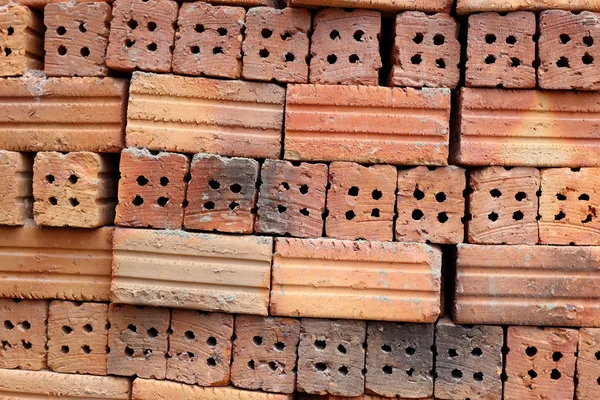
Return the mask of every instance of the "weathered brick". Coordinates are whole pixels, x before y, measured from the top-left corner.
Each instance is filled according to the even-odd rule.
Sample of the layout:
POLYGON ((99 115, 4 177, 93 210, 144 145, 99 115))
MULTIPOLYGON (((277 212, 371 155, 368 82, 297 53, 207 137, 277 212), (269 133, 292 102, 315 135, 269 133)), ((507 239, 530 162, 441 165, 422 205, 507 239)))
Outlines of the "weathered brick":
POLYGON ((249 316, 237 316, 235 323, 235 337, 231 370, 231 381, 237 387, 255 390, 259 389, 269 392, 294 393, 296 385, 296 362, 300 331, 300 321, 289 318, 280 318, 249 316))
POLYGON ((135 72, 132 79, 129 102, 126 141, 128 147, 147 147, 151 150, 162 150, 189 153, 205 152, 227 156, 235 156, 255 158, 278 158, 281 150, 281 133, 283 121, 283 108, 285 97, 285 89, 272 83, 217 80, 169 75, 150 74, 135 72))
POLYGON ((277 238, 273 260, 273 275, 270 310, 272 315, 324 318, 338 318, 419 322, 435 322, 440 312, 440 296, 441 252, 439 248, 422 244, 353 241, 324 239, 297 239, 277 238))
POLYGON ((169 357, 167 361, 166 379, 192 384, 198 384, 202 386, 224 386, 230 383, 230 365, 234 324, 234 316, 229 314, 210 313, 188 310, 172 310, 169 340, 169 357))
POLYGON ((26 220, 32 218, 33 203, 32 184, 32 179, 33 157, 29 154, 0 150, 0 185, 3 189, 0 195, 0 225, 21 225, 25 224, 26 220))
POLYGON ((244 79, 252 80, 307 83, 308 77, 309 34, 311 27, 311 14, 307 9, 293 8, 278 9, 269 7, 256 7, 248 10, 246 18, 246 27, 243 45, 244 60, 242 75, 244 79))
POLYGON ((538 244, 538 223, 537 219, 539 203, 538 192, 540 188, 540 170, 533 168, 518 167, 509 169, 497 166, 469 170, 469 187, 470 191, 468 199, 470 219, 466 221, 468 242, 483 244, 538 244))
POLYGON ((108 315, 110 327, 108 334, 108 345, 110 349, 107 360, 107 371, 109 375, 135 376, 146 378, 164 379, 166 375, 166 357, 168 349, 167 339, 170 320, 170 310, 162 308, 144 307, 116 304, 110 304, 108 315))
POLYGON ((430 15, 417 11, 402 12, 396 16, 394 30, 394 44, 392 48, 391 59, 392 66, 387 83, 392 86, 429 87, 441 87, 454 88, 458 85, 460 77, 459 65, 460 61, 460 44, 458 40, 459 26, 455 19, 447 14, 436 14, 430 15))
POLYGON ((80 303, 54 300, 50 304, 48 322, 48 367, 57 372, 102 375, 107 375, 108 329, 108 305, 101 303, 80 303))
POLYGON ((572 399, 574 395, 574 381, 577 346, 579 334, 577 330, 556 328, 522 327, 508 327, 507 345, 510 350, 507 355, 505 369, 507 378, 504 384, 504 398, 508 400, 523 399, 572 399))
POLYGON ((111 287, 111 301, 120 303, 220 311, 235 313, 267 315, 270 283, 270 266, 272 251, 272 238, 256 236, 232 236, 192 233, 181 231, 159 231, 143 229, 129 229, 117 228, 114 236, 113 277, 111 287))
POLYGON ((334 8, 327 8, 317 12, 314 18, 310 52, 311 56, 309 82, 320 84, 378 85, 378 73, 382 65, 379 49, 379 38, 381 34, 381 15, 378 11, 334 8))
POLYGON ((577 362, 576 368, 577 374, 576 394, 575 398, 578 400, 588 400, 597 399, 600 394, 600 329, 588 328, 581 328, 579 334, 579 338, 577 362))
POLYGON ((117 192, 117 176, 114 169, 113 160, 107 155, 85 152, 76 152, 64 154, 56 152, 40 152, 35 156, 33 170, 34 219, 37 225, 54 226, 65 226, 90 228, 113 224, 117 192))
POLYGON ((43 39, 44 25, 41 17, 26 7, 14 4, 9 4, 4 6, 0 13, 0 77, 24 75, 29 70, 43 69, 44 47, 43 39))
POLYGON ((185 178, 189 171, 189 159, 186 155, 161 152, 155 155, 146 149, 128 148, 121 153, 120 166, 120 174, 118 196, 119 202, 116 208, 115 224, 123 226, 138 227, 147 227, 173 229, 181 228, 183 221, 183 204, 186 194, 187 185, 185 178))
POLYGON ((511 11, 524 10, 541 11, 547 9, 563 9, 575 11, 586 10, 600 11, 600 5, 594 0, 491 0, 457 0, 457 12, 460 14, 467 14, 484 11, 506 12, 511 11))
POLYGON ((532 88, 536 87, 536 70, 534 66, 534 62, 536 55, 536 45, 534 38, 536 31, 536 15, 532 12, 520 11, 506 14, 492 13, 493 12, 471 15, 468 20, 468 34, 466 72, 465 80, 466 86, 481 87, 532 88))
POLYGON ((431 13, 439 12, 450 13, 453 4, 453 0, 290 0, 291 6, 300 6, 313 7, 317 6, 338 7, 372 8, 383 11, 416 10, 431 13))
POLYGON ((446 89, 433 89, 423 90, 377 87, 325 85, 287 85, 284 158, 296 160, 343 161, 413 165, 448 165, 448 150, 450 107, 450 91, 446 89))
POLYGON ((465 326, 455 325, 448 319, 443 319, 438 322, 436 329, 436 343, 437 353, 436 360, 435 399, 445 399, 474 398, 481 399, 502 399, 502 383, 501 379, 502 367, 503 328, 499 326, 465 326))
POLYGON ((257 197, 257 183, 259 172, 259 164, 256 160, 241 158, 225 158, 217 155, 200 153, 194 156, 190 167, 191 179, 188 185, 187 196, 188 205, 185 211, 184 224, 186 228, 193 229, 237 233, 252 233, 254 229, 255 209, 257 197))

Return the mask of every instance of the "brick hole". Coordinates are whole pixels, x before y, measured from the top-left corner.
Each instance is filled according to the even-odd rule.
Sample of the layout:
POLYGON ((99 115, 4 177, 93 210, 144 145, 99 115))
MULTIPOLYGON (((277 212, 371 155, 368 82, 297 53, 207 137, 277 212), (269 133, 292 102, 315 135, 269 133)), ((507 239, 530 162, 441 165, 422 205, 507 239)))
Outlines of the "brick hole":
POLYGON ((435 195, 436 201, 440 202, 438 203, 442 203, 446 200, 446 196, 444 192, 440 192, 435 195))
POLYGON ((567 34, 561 34, 559 37, 562 44, 567 44, 571 39, 569 35, 567 34))
POLYGON ((63 334, 67 335, 71 333, 72 332, 72 328, 68 326, 63 326, 61 329, 61 330, 63 333, 63 334))
MULTIPOLYGON (((222 47, 220 46, 218 46, 213 48, 213 54, 223 54, 224 52, 222 47)), ((267 51, 267 55, 264 57, 268 57, 268 49, 267 51)), ((265 49, 264 49, 260 51, 262 52, 263 50, 267 50, 265 49)), ((262 57, 262 54, 261 55, 262 57)))
POLYGON ((277 363, 275 361, 271 361, 267 363, 268 368, 272 371, 276 371, 278 367, 277 363))
POLYGON ((570 66, 568 58, 564 57, 560 57, 560 58, 556 63, 557 67, 562 68, 570 68, 570 66))
POLYGON ((345 216, 347 220, 351 220, 356 216, 354 212, 355 211, 350 210, 345 213, 345 216))
POLYGON ((264 27, 261 31, 261 34, 263 38, 267 39, 271 37, 273 32, 272 31, 272 30, 265 28, 264 27))
POLYGON ((322 372, 326 371, 327 367, 328 366, 324 363, 320 362, 319 363, 315 363, 314 366, 316 370, 322 372))
POLYGON ((551 372, 550 376, 552 380, 557 380, 561 378, 561 374, 559 370, 557 369, 553 369, 551 372))
POLYGON ((280 213, 285 213, 287 211, 287 207, 286 207, 282 205, 278 205, 277 207, 277 211, 280 213))
POLYGON ((515 199, 520 202, 521 201, 527 198, 527 196, 525 192, 519 192, 515 194, 515 199))
POLYGON ((300 213, 301 214, 305 216, 309 216, 309 212, 307 208, 304 208, 299 211, 300 213))
POLYGON ((69 183, 74 184, 76 184, 77 183, 79 178, 74 174, 73 174, 68 177, 68 179, 69 183))
POLYGON ((83 353, 86 354, 86 355, 91 353, 91 349, 90 346, 86 345, 85 345, 81 347, 83 353))
POLYGON ((285 182, 282 182, 281 185, 286 190, 290 190, 290 186, 289 183, 285 182))
POLYGON ((382 370, 384 374, 392 374, 393 372, 393 368, 391 366, 387 365, 383 367, 382 370))
POLYGON ((372 208, 371 215, 372 217, 379 218, 380 216, 380 209, 376 208, 374 208, 373 210, 372 208))
POLYGON ((364 31, 360 30, 358 30, 354 32, 353 37, 356 41, 361 42, 363 42, 364 36, 364 31))
POLYGON ((127 39, 126 38, 124 45, 125 43, 125 46, 129 48, 130 47, 131 47, 135 44, 135 40, 127 39))
POLYGON ((259 346, 262 345, 263 341, 263 338, 260 336, 254 336, 253 338, 253 342, 255 346, 259 346))
POLYGON ((440 212, 439 214, 438 212, 437 218, 440 223, 446 223, 448 220, 449 219, 446 213, 444 212, 440 212))
POLYGON ((86 57, 88 57, 90 55, 90 51, 88 47, 82 47, 80 50, 80 52, 81 56, 86 57))
POLYGON ((111 325, 109 321, 107 324, 106 322, 105 329, 108 330, 111 328, 111 325))
POLYGON ((490 192, 490 195, 495 198, 497 198, 501 197, 502 194, 500 190, 496 189, 492 189, 490 192))
POLYGON ((67 51, 66 47, 61 45, 61 46, 58 47, 57 52, 58 54, 62 56, 66 55, 67 51))
POLYGON ((571 168, 571 171, 574 172, 580 172, 580 169, 582 168, 571 168))
POLYGON ((66 33, 66 28, 64 26, 60 26, 56 29, 56 33, 61 36, 65 35, 66 33))
POLYGON ((526 348, 525 352, 528 357, 532 357, 536 355, 537 353, 537 348, 532 346, 526 348))
POLYGON ((597 380, 598 385, 600 385, 600 376, 597 380))
POLYGON ((496 57, 493 55, 488 55, 485 59, 485 63, 488 64, 494 64, 496 61, 496 57))
POLYGON ((532 369, 528 371, 528 375, 529 375, 531 379, 535 379, 537 376, 537 372, 534 370, 532 369))
POLYGON ((157 44, 152 42, 153 43, 151 43, 147 45, 147 49, 152 52, 156 51, 157 49, 157 44))
POLYGON ((483 381, 484 375, 482 372, 477 372, 473 374, 473 378, 474 380, 479 382, 483 381))
POLYGON ((70 350, 68 346, 64 345, 66 346, 62 346, 60 351, 61 351, 62 354, 68 354, 70 350))
POLYGON ((22 344, 24 348, 24 349, 29 350, 32 348, 32 344, 28 341, 24 340, 22 340, 22 344))
POLYGON ((24 322, 19 323, 19 327, 23 330, 26 331, 30 329, 31 328, 31 324, 27 321, 22 321, 24 322))
POLYGON ((422 42, 424 38, 424 34, 419 32, 420 33, 416 33, 412 40, 413 40, 414 43, 418 44, 422 43, 422 42))
POLYGON ((46 175, 45 180, 49 183, 53 183, 55 181, 55 177, 53 175, 49 174, 50 175, 46 175))
POLYGON ((217 344, 217 340, 216 338, 211 336, 211 337, 208 338, 206 342, 207 346, 214 348, 217 344))
POLYGON ((239 205, 240 204, 234 201, 229 204, 229 207, 231 211, 232 211, 236 209, 239 205))
POLYGON ((9 56, 12 52, 11 48, 6 47, 4 50, 5 56, 9 56))
POLYGON ((346 354, 347 353, 347 349, 341 344, 337 347, 338 352, 342 354, 346 354))
POLYGON ((423 192, 417 188, 413 193, 413 197, 418 200, 419 200, 423 199, 425 195, 424 192, 423 192))
POLYGON ((481 357, 482 355, 482 350, 478 347, 477 347, 472 350, 471 355, 475 357, 481 357))
POLYGON ((10 36, 14 34, 14 28, 12 27, 8 27, 7 31, 7 35, 10 36))
POLYGON ((585 219, 580 222, 584 224, 587 223, 588 223, 592 221, 592 215, 590 214, 589 213, 585 219))
POLYGON ((86 33, 87 31, 86 23, 82 22, 79 25, 79 31, 83 33, 86 33))
POLYGON ((590 65, 594 63, 594 57, 590 55, 590 54, 586 52, 582 58, 582 62, 586 65, 590 65))
POLYGON ((335 64, 337 60, 337 56, 336 56, 333 54, 327 56, 327 60, 329 64, 335 64))
POLYGON ((159 181, 161 186, 163 186, 163 187, 168 185, 170 181, 168 177, 162 176, 164 177, 161 177, 159 181))
POLYGON ((93 330, 92 326, 89 324, 87 324, 83 326, 83 331, 86 333, 91 333, 93 330))
POLYGON ((7 330, 12 330, 14 328, 14 324, 10 321, 9 320, 5 320, 4 323, 4 328, 7 330))
POLYGON ((414 373, 414 368, 410 368, 410 369, 406 371, 406 374, 410 377, 412 377, 414 373))
POLYGON ((454 358, 458 357, 458 353, 456 349, 449 349, 448 351, 448 355, 450 358, 454 358))
POLYGON ((445 42, 445 36, 441 34, 437 34, 433 37, 433 41, 434 45, 439 46, 444 44, 445 42))
POLYGON ((252 370, 255 370, 255 364, 253 360, 250 360, 247 364, 248 368, 252 370))
POLYGON ((561 352, 554 352, 552 356, 553 361, 558 363, 563 356, 563 354, 561 352))
POLYGON ((191 352, 187 351, 189 352, 186 352, 187 355, 191 362, 192 360, 193 362, 194 357, 195 359, 195 354, 191 352))
POLYGON ((218 181, 214 180, 210 180, 208 183, 210 188, 216 190, 220 188, 220 183, 218 181))
POLYGON ((524 217, 523 213, 520 211, 515 211, 513 214, 513 219, 517 221, 519 221, 523 219, 524 217))
POLYGON ((49 204, 54 206, 58 204, 56 197, 49 197, 48 202, 49 200, 49 204))
POLYGON ((565 212, 560 211, 559 213, 555 215, 555 220, 561 220, 565 218, 567 216, 563 213, 565 212))
POLYGON ((463 375, 462 371, 457 369, 454 369, 451 373, 452 378, 458 380, 462 379, 463 375))
POLYGON ((315 349, 320 350, 324 350, 326 347, 326 341, 322 340, 316 340, 314 343, 314 345, 315 349))
POLYGON ((142 205, 144 201, 142 197, 138 195, 136 195, 132 202, 133 205, 136 206, 140 206, 142 205))
POLYGON ((204 25, 200 24, 196 24, 194 28, 195 31, 199 33, 201 33, 205 31, 205 29, 204 25))
POLYGON ((439 58, 441 59, 436 59, 436 61, 435 62, 437 67, 441 69, 445 69, 446 65, 444 59, 443 59, 439 58))
POLYGON ((422 58, 421 54, 416 54, 411 57, 411 63, 417 65, 421 63, 422 62, 422 58))
POLYGON ((405 353, 410 356, 414 355, 416 351, 415 348, 411 347, 407 347, 405 350, 405 353))
POLYGON ((359 188, 355 186, 352 186, 348 191, 348 195, 355 197, 358 196, 359 192, 359 188))
POLYGON ((589 195, 588 195, 584 193, 585 194, 581 194, 578 198, 578 200, 585 201, 589 201, 590 199, 589 195))
POLYGON ((392 351, 391 346, 390 346, 386 344, 381 346, 381 350, 385 353, 390 353, 392 351))
POLYGON ((185 339, 190 340, 191 340, 195 339, 195 335, 193 331, 187 330, 184 334, 185 339))
POLYGON ((599 362, 600 360, 600 350, 596 352, 595 355, 596 358, 599 362))
POLYGON ((127 23, 127 25, 131 30, 135 30, 136 29, 138 25, 137 21, 133 19, 129 19, 127 23))
POLYGON ((193 54, 199 54, 200 50, 199 46, 191 46, 190 48, 190 52, 193 54))
POLYGON ((305 184, 300 186, 299 190, 301 194, 307 194, 309 190, 309 189, 308 185, 305 184))
POLYGON ((494 34, 488 34, 485 36, 485 40, 487 44, 491 44, 495 43, 497 38, 496 37, 494 34))
POLYGON ((142 351, 145 357, 150 357, 152 354, 152 350, 150 349, 144 348, 146 349, 142 349, 144 350, 142 351))
POLYGON ((512 45, 513 45, 517 42, 517 38, 515 36, 511 35, 506 38, 506 43, 512 45))
POLYGON ((274 349, 279 352, 282 352, 285 348, 286 347, 284 343, 282 342, 276 342, 274 346, 274 349))
POLYGON ((156 328, 153 327, 147 330, 147 334, 149 338, 154 338, 158 337, 158 332, 156 328))
POLYGON ((517 67, 521 65, 521 60, 519 58, 513 57, 509 60, 511 60, 511 67, 517 67))
POLYGON ((280 35, 281 39, 281 40, 286 41, 291 40, 292 36, 292 34, 290 32, 286 31, 280 35))
POLYGON ((124 354, 127 356, 125 357, 131 358, 134 354, 134 350, 128 346, 127 346, 124 351, 124 354))
POLYGON ((342 376, 346 376, 348 373, 349 372, 347 367, 345 366, 341 366, 338 370, 338 371, 342 376))
POLYGON ((214 209, 215 205, 215 203, 211 201, 207 201, 209 202, 205 202, 203 206, 204 206, 205 209, 210 210, 214 209))
POLYGON ((5 350, 7 350, 7 349, 12 347, 8 341, 3 340, 1 343, 2 348, 5 350))
POLYGON ((422 219, 424 215, 422 211, 418 209, 414 209, 412 213, 412 219, 414 220, 418 220, 422 219))
POLYGON ((216 359, 215 361, 214 357, 211 357, 207 359, 207 365, 210 367, 215 367, 216 365, 216 359))
POLYGON ((584 36, 582 40, 585 45, 589 47, 590 47, 594 44, 594 40, 592 36, 584 36))
POLYGON ((136 333, 137 331, 137 327, 133 324, 129 324, 126 328, 132 332, 136 333))
POLYGON ((223 27, 219 27, 217 30, 217 32, 218 32, 220 36, 224 36, 227 35, 228 31, 227 29, 223 27))
POLYGON ((285 62, 293 62, 295 59, 295 57, 293 53, 291 53, 287 52, 286 54, 285 52, 284 58, 285 62))
POLYGON ((559 201, 564 201, 568 198, 566 196, 560 193, 557 193, 556 196, 559 201))
POLYGON ((374 200, 378 200, 381 199, 382 195, 382 192, 376 189, 372 191, 372 197, 374 200))

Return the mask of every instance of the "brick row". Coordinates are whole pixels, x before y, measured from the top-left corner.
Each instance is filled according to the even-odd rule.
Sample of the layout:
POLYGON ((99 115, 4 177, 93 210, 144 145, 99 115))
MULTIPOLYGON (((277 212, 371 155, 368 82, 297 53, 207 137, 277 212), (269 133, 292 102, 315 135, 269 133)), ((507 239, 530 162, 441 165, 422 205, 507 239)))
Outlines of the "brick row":
POLYGON ((483 0, 457 0, 457 13, 462 14, 467 14, 487 11, 504 12, 524 10, 539 11, 547 9, 563 9, 577 12, 583 10, 600 11, 600 5, 593 0, 497 0, 493 1, 483 0))

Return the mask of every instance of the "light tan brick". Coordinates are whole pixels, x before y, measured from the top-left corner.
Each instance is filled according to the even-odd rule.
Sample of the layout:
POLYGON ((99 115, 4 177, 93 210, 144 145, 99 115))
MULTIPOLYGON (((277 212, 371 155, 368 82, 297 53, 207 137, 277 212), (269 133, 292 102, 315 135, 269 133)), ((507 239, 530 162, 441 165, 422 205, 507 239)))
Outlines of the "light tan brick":
POLYGON ((21 225, 25 224, 26 220, 32 218, 33 205, 32 180, 33 157, 29 154, 6 151, 1 150, 0 153, 0 185, 3 189, 0 195, 0 224, 5 225, 21 225))
POLYGON ((313 7, 318 6, 339 7, 371 8, 383 11, 416 10, 431 13, 439 12, 450 13, 453 4, 453 0, 290 0, 291 6, 298 6, 313 7))
POLYGON ((28 70, 36 70, 43 69, 44 63, 44 43, 43 38, 44 26, 42 18, 37 14, 26 7, 15 4, 9 4, 2 7, 0 11, 0 76, 4 77, 9 76, 17 76, 25 74, 28 70))
POLYGON ((578 400, 592 400, 597 398, 600 393, 600 329, 590 328, 581 328, 579 334, 579 339, 577 363, 576 367, 577 375, 576 394, 575 398, 578 400))

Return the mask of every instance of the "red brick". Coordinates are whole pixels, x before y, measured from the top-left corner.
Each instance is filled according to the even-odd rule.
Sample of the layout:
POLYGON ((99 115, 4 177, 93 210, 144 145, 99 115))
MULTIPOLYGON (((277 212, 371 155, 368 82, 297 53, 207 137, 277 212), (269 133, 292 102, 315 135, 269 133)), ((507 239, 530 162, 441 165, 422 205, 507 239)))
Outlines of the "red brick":
POLYGON ((541 11, 547 9, 565 9, 575 11, 583 10, 587 9, 590 10, 600 11, 600 5, 594 0, 497 0, 493 1, 487 0, 457 0, 457 12, 460 14, 468 14, 483 11, 491 11, 502 12, 522 10, 541 11))
POLYGON ((532 88, 536 87, 536 71, 534 64, 536 53, 536 45, 534 39, 536 32, 536 15, 532 12, 521 11, 506 14, 486 13, 471 15, 468 20, 468 33, 466 75, 466 86, 479 87, 532 88))
POLYGON ((313 7, 317 6, 338 7, 372 8, 383 11, 416 10, 431 13, 439 12, 450 13, 453 4, 453 0, 290 0, 291 6, 300 6, 313 7))
POLYGON ((3 189, 0 195, 0 224, 5 225, 21 225, 25 224, 26 220, 32 218, 33 203, 32 184, 32 177, 33 157, 29 154, 0 150, 0 185, 3 189))
POLYGON ((378 11, 364 10, 355 10, 336 8, 327 8, 317 12, 314 18, 313 26, 314 30, 311 40, 310 82, 321 84, 378 85, 378 72, 382 65, 379 50, 379 38, 381 34, 381 15, 378 11))
POLYGON ((42 18, 37 14, 25 7, 14 4, 7 4, 0 13, 0 77, 24 75, 29 70, 43 69, 44 49, 43 37, 44 27, 42 18))
POLYGON ((417 11, 410 11, 397 14, 394 29, 394 43, 391 56, 392 67, 387 83, 392 86, 429 87, 442 87, 455 88, 458 84, 460 76, 459 64, 460 60, 460 44, 458 40, 459 26, 454 18, 446 14, 436 14, 430 15, 417 11))
POLYGON ((600 379, 600 329, 586 328, 582 328, 579 333, 578 355, 576 369, 577 373, 576 396, 576 400, 588 400, 597 399, 600 394, 600 383, 598 383, 600 379))

